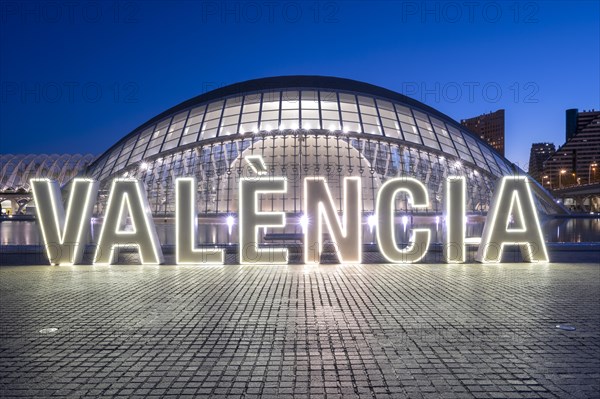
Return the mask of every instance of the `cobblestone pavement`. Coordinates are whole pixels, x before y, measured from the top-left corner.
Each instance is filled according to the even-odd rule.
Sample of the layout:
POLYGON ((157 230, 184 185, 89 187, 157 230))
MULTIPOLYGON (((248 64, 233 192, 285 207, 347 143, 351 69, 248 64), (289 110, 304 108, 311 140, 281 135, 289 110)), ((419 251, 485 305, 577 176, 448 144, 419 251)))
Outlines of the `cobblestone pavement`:
POLYGON ((322 397, 497 398, 572 397, 587 398, 600 397, 600 266, 592 264, 414 265, 387 265, 255 266, 86 266, 68 267, 28 266, 0 268, 0 396, 137 397, 322 397), (576 327, 575 332, 556 328, 558 324, 576 327))

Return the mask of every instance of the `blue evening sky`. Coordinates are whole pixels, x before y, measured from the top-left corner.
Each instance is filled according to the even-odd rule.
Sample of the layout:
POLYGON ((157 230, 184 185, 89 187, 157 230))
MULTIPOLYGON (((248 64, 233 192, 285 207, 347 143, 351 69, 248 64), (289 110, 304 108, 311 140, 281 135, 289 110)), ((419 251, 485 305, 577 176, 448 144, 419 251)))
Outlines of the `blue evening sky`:
POLYGON ((259 77, 299 74, 329 75, 360 80, 407 94, 458 120, 502 108, 506 109, 506 156, 526 169, 531 142, 550 141, 560 145, 564 140, 565 109, 600 109, 600 1, 475 1, 471 2, 393 1, 368 2, 348 1, 278 1, 176 2, 55 2, 45 3, 6 1, 0 2, 0 153, 101 153, 121 137, 165 109, 208 90, 228 84, 259 77))

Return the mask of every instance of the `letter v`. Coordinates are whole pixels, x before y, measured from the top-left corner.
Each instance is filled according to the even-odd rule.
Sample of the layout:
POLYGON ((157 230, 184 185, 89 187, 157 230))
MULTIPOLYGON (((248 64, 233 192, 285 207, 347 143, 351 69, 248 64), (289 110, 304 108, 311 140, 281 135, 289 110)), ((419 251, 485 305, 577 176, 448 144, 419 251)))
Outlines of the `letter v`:
POLYGON ((37 211, 37 215, 45 246, 50 263, 56 265, 73 265, 81 262, 85 246, 86 233, 84 226, 90 219, 94 203, 98 190, 98 182, 89 179, 77 178, 72 182, 66 213, 63 204, 58 183, 49 179, 37 178, 30 181, 37 211))

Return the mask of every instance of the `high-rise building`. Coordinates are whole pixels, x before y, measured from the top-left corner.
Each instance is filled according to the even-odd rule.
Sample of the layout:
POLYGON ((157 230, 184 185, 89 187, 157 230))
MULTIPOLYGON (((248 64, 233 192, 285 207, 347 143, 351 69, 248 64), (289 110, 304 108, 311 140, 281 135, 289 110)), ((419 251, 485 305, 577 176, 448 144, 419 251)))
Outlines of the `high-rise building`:
POLYGON ((529 164, 529 168, 528 173, 539 182, 546 186, 548 189, 549 182, 548 177, 544 178, 544 174, 543 165, 546 160, 556 151, 554 143, 534 143, 531 147, 530 153, 529 164))
POLYGON ((566 113, 566 141, 549 159, 544 162, 544 175, 549 176, 552 188, 556 189, 570 185, 592 183, 600 181, 600 111, 593 110, 580 112, 576 109, 568 109, 566 113))
POLYGON ((480 138, 484 140, 500 154, 504 157, 505 137, 505 109, 501 109, 496 111, 470 118, 461 120, 461 124, 473 132, 477 134, 480 138))

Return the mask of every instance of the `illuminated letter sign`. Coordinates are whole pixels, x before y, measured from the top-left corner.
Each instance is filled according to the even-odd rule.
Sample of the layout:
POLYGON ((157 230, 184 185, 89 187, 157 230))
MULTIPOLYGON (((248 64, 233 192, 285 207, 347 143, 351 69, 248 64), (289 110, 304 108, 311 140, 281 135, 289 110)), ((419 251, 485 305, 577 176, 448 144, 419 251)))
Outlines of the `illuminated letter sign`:
POLYGON ((176 178, 176 264, 196 264, 200 263, 217 264, 224 264, 224 250, 215 248, 208 249, 202 248, 195 248, 197 225, 196 192, 197 185, 195 178, 176 178))
POLYGON ((31 186, 47 254, 51 264, 60 265, 73 265, 81 262, 85 246, 85 235, 88 231, 83 228, 90 220, 95 199, 98 189, 98 183, 91 180, 78 178, 73 181, 65 216, 65 211, 62 201, 59 187, 57 183, 48 179, 31 179, 31 186))
POLYGON ((408 195, 414 208, 427 207, 428 203, 428 196, 426 188, 422 183, 415 179, 406 177, 390 179, 382 185, 377 195, 376 210, 376 216, 378 221, 376 237, 379 249, 382 254, 388 261, 396 263, 410 263, 419 261, 426 253, 429 245, 430 237, 430 229, 413 229, 412 243, 403 249, 399 249, 396 243, 395 232, 395 199, 398 192, 405 191, 408 195))
POLYGON ((465 262, 466 255, 465 240, 466 214, 466 181, 464 177, 458 176, 449 176, 446 181, 446 208, 445 212, 446 230, 445 241, 443 251, 444 260, 448 263, 461 263, 465 262))
POLYGON ((322 223, 324 219, 334 242, 339 262, 356 263, 361 262, 362 235, 361 230, 361 182, 359 177, 350 177, 344 178, 344 202, 343 227, 341 226, 332 197, 325 179, 321 177, 309 177, 304 179, 304 209, 307 220, 307 225, 305 229, 304 258, 305 263, 319 263, 323 244, 322 223))
MULTIPOLYGON (((466 261, 466 243, 479 244, 476 260, 483 263, 500 261, 505 245, 518 245, 526 262, 548 262, 548 255, 527 176, 507 176, 500 179, 481 238, 466 238, 466 177, 449 176, 446 181, 446 207, 444 213, 446 228, 443 250, 444 262, 461 263, 466 261)), ((339 217, 334 200, 324 177, 306 177, 304 181, 304 214, 300 217, 304 233, 304 263, 319 263, 323 247, 323 223, 333 242, 339 261, 345 263, 361 263, 362 242, 361 177, 344 177, 344 199, 343 214, 339 217)), ((63 207, 59 186, 48 179, 32 179, 31 184, 41 230, 49 260, 54 265, 81 263, 87 237, 85 226, 90 220, 99 185, 94 180, 78 178, 72 182, 67 208, 63 207)), ((108 197, 105 214, 94 257, 94 264, 111 264, 115 262, 115 248, 137 247, 142 264, 161 264, 164 259, 142 181, 130 178, 113 180, 108 197)), ((241 264, 287 264, 288 248, 260 246, 259 230, 271 227, 286 227, 286 214, 282 211, 260 211, 260 194, 287 193, 287 180, 282 177, 267 176, 267 168, 261 156, 251 155, 245 158, 256 177, 240 178, 238 204, 239 232, 239 258, 241 264)), ((431 233, 429 229, 413 229, 408 243, 401 249, 396 238, 396 201, 399 192, 405 192, 413 208, 427 208, 429 201, 425 185, 414 178, 400 177, 386 181, 377 193, 374 215, 370 215, 367 222, 371 229, 376 228, 376 240, 380 253, 391 263, 413 263, 424 258, 430 243, 431 233)), ((183 176, 175 181, 175 260, 177 264, 224 264, 225 251, 218 248, 196 248, 198 216, 196 206, 196 178, 183 176)), ((226 219, 230 236, 235 219, 230 214, 226 219)))
POLYGON ((110 264, 114 262, 114 252, 115 248, 135 246, 139 249, 141 264, 158 264, 163 263, 163 255, 154 224, 142 182, 135 179, 114 179, 110 191, 105 215, 93 263, 100 264, 110 264), (125 211, 129 214, 133 227, 132 231, 126 231, 121 228, 125 211))
POLYGON ((519 245, 524 260, 528 262, 548 262, 548 256, 533 199, 526 176, 506 176, 500 180, 500 188, 495 191, 490 211, 492 215, 490 220, 486 221, 483 232, 482 240, 477 252, 476 260, 480 262, 500 262, 504 245, 519 245), (513 215, 515 224, 519 227, 510 227, 511 215, 513 215))
POLYGON ((260 227, 281 227, 285 226, 285 212, 261 212, 257 209, 259 204, 258 195, 262 193, 285 193, 287 190, 287 181, 285 178, 269 177, 257 177, 255 178, 244 178, 240 179, 239 188, 239 255, 241 264, 255 263, 286 264, 288 260, 288 250, 283 248, 269 248, 267 249, 258 247, 258 231, 260 227))

